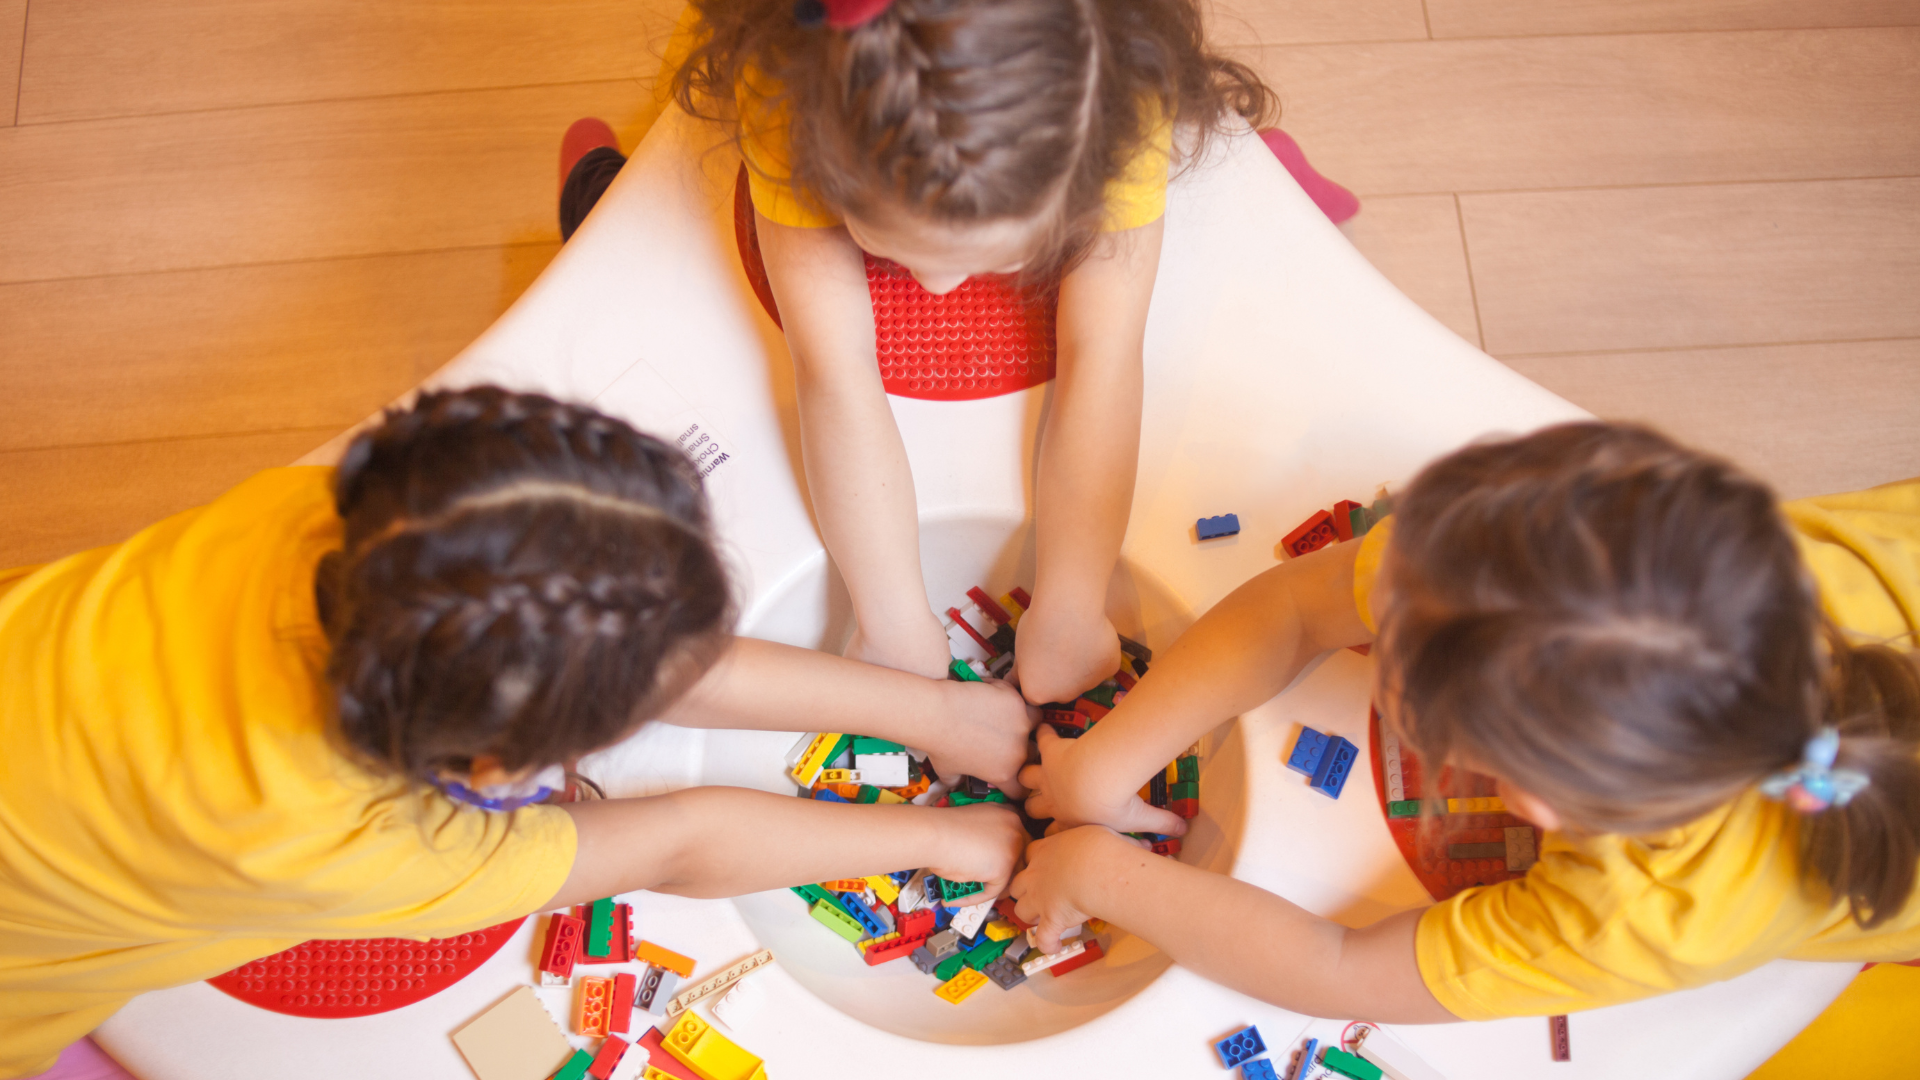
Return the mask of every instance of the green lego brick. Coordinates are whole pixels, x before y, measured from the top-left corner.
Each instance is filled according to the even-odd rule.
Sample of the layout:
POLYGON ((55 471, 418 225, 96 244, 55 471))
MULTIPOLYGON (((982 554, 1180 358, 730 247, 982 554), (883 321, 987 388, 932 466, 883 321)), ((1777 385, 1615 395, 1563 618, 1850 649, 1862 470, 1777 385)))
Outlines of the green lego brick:
POLYGON ((976 894, 982 891, 983 883, 976 881, 955 882, 942 878, 939 882, 938 888, 944 902, 950 904, 955 900, 976 894))
POLYGON ((1383 1070, 1362 1058, 1345 1052, 1337 1047, 1328 1047, 1322 1055, 1321 1063, 1336 1072, 1353 1080, 1382 1080, 1383 1070))
POLYGON ((1017 937, 997 941, 990 939, 984 939, 973 949, 964 954, 965 966, 978 970, 982 970, 1005 952, 1014 941, 1025 939, 1017 937))
POLYGON ((1421 801, 1416 799, 1389 802, 1387 808, 1387 814, 1389 818, 1399 818, 1418 817, 1421 811, 1421 801))
POLYGON ((854 802, 858 804, 872 804, 878 801, 881 789, 870 785, 862 784, 859 788, 854 802))
POLYGON ((1114 708, 1114 697, 1120 688, 1117 683, 1109 681, 1084 693, 1081 697, 1109 709, 1114 708))
POLYGON ((585 950, 586 954, 594 956, 604 956, 610 954, 615 902, 611 897, 595 900, 591 906, 587 948, 585 950))
POLYGON ((593 1056, 583 1050, 576 1050, 565 1064, 553 1075, 552 1080, 581 1080, 587 1075, 587 1071, 593 1061, 593 1056))
POLYGON ((829 901, 833 900, 830 893, 815 884, 808 884, 789 888, 811 906, 813 903, 824 900, 829 901))
POLYGON ((837 767, 832 764, 849 753, 852 747, 854 738, 852 735, 842 734, 835 743, 825 759, 829 767, 837 767))
POLYGON ((1168 796, 1170 800, 1191 799, 1197 799, 1199 795, 1199 789, 1196 781, 1184 781, 1170 785, 1168 796))
POLYGON ((1004 803, 1008 801, 1005 794, 996 789, 989 791, 987 795, 976 798, 963 791, 958 790, 948 793, 949 806, 962 806, 980 803, 1004 803))
POLYGON ((956 658, 951 661, 949 670, 958 680, 968 682, 977 682, 984 681, 963 661, 956 658))
POLYGON ((825 900, 815 902, 810 911, 812 916, 851 943, 857 943, 868 936, 864 928, 835 903, 825 900))
POLYGON ((854 755, 890 753, 902 753, 906 751, 906 747, 899 743, 881 739, 866 737, 854 737, 852 744, 854 755))
POLYGON ((1178 782, 1188 782, 1197 783, 1199 764, 1197 757, 1189 755, 1178 758, 1176 765, 1176 778, 1178 782))
POLYGON ((1352 536, 1359 537, 1366 535, 1375 523, 1372 513, 1368 508, 1361 506, 1354 506, 1349 513, 1352 536))
POLYGON ((941 982, 946 982, 966 966, 966 954, 957 952, 943 961, 935 968, 934 975, 941 982))

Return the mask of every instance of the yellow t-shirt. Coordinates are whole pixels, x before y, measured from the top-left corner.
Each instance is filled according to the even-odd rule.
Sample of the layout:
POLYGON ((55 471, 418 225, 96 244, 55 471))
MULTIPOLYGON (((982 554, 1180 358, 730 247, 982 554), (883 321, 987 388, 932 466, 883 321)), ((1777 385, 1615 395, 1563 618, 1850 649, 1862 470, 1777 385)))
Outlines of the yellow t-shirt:
MULTIPOLYGON (((839 226, 842 220, 789 182, 792 174, 788 114, 783 104, 763 104, 779 100, 776 93, 755 90, 743 85, 736 100, 741 122, 741 146, 748 165, 749 190, 756 210, 769 220, 784 225, 807 228, 839 226)), ((1117 232, 1146 225, 1164 215, 1171 155, 1172 125, 1164 120, 1154 126, 1146 142, 1120 175, 1109 182, 1105 192, 1106 212, 1103 230, 1117 232)))
POLYGON ((327 651, 313 596, 314 567, 341 538, 325 468, 286 468, 263 472, 206 507, 171 517, 124 542, 26 571, 0 571, 0 1066, 0 1078, 37 1074, 136 993, 199 980, 314 937, 441 936, 479 929, 534 910, 558 890, 571 866, 576 840, 569 815, 548 806, 495 815, 357 768, 329 744, 330 691, 323 677, 327 651))
MULTIPOLYGON (((1920 957, 1920 895, 1882 926, 1862 931, 1845 907, 1801 883, 1796 813, 1751 791, 1686 826, 1647 836, 1574 837, 1548 832, 1537 865, 1521 880, 1467 890, 1427 910, 1417 927, 1416 954, 1423 980, 1443 1006, 1466 1020, 1563 1013, 1630 1001, 1732 977, 1777 958, 1823 961, 1898 961, 1920 957)), ((1854 493, 1800 501, 1783 507, 1827 613, 1854 637, 1911 647, 1920 619, 1920 479, 1854 493)), ((1356 600, 1368 625, 1371 586, 1392 533, 1390 517, 1365 536, 1356 565, 1356 600)))

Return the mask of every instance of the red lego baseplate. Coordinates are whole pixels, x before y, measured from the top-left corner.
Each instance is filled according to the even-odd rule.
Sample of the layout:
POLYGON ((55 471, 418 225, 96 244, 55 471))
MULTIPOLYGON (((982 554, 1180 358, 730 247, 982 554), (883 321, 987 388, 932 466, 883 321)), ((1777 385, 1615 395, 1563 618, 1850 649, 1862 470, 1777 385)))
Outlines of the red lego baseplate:
POLYGON ((206 982, 238 999, 269 1011, 310 1018, 348 1018, 385 1012, 426 999, 460 981, 497 952, 526 919, 522 918, 469 934, 423 942, 400 939, 315 940, 247 964, 206 982))
MULTIPOLYGON (((970 400, 997 396, 1041 385, 1054 378, 1058 287, 1024 289, 1007 275, 974 276, 948 294, 937 296, 927 292, 899 265, 867 255, 866 269, 875 321, 877 358, 887 394, 929 400, 970 400)), ((780 320, 761 256, 744 165, 736 183, 734 206, 735 237, 743 269, 758 300, 777 326, 780 320)))
MULTIPOLYGON (((1428 826, 1422 817, 1385 818, 1391 836, 1412 871, 1436 901, 1444 900, 1466 888, 1520 878, 1525 871, 1507 871, 1505 859, 1450 859, 1447 845, 1501 841, 1505 827, 1531 826, 1529 822, 1507 813, 1490 814, 1441 814, 1428 826)), ((1443 770, 1435 793, 1425 793, 1419 759, 1409 751, 1403 751, 1400 762, 1406 799, 1490 797, 1497 795, 1493 778, 1451 769, 1443 770)), ((1370 755, 1378 802, 1384 818, 1387 810, 1388 794, 1384 765, 1381 719, 1376 709, 1370 717, 1370 755)))

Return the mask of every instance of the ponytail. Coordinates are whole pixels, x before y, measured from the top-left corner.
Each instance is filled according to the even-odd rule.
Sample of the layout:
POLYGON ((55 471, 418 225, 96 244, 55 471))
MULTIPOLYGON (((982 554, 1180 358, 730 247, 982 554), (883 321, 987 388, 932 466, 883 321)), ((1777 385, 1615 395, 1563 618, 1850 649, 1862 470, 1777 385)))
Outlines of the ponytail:
POLYGON ((1836 898, 1845 898, 1856 923, 1865 929, 1875 927, 1903 909, 1911 897, 1920 863, 1920 669, 1913 657, 1883 645, 1852 645, 1829 627, 1830 665, 1824 720, 1841 732, 1838 765, 1868 775, 1870 784, 1844 804, 1808 817, 1802 832, 1804 871, 1828 886, 1836 898))

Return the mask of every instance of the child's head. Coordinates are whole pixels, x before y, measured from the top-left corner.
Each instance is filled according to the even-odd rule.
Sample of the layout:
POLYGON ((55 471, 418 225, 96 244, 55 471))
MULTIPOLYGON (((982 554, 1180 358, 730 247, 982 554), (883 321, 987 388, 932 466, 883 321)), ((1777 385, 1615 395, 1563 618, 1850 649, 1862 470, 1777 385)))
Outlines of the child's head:
POLYGON ((793 182, 846 220, 857 241, 875 254, 901 261, 936 292, 970 274, 1022 270, 1037 276, 1061 270, 1087 248, 1100 226, 1106 184, 1120 174, 1166 116, 1200 134, 1222 127, 1231 113, 1254 120, 1271 111, 1273 95, 1247 67, 1208 53, 1194 0, 899 0, 851 31, 799 24, 791 0, 694 0, 708 35, 676 76, 676 96, 689 112, 733 102, 743 78, 777 96, 790 120, 793 182))
POLYGON ((587 407, 487 387, 425 394, 352 442, 337 471, 334 496, 344 527, 344 548, 323 561, 317 586, 332 651, 328 674, 337 694, 339 734, 350 749, 377 765, 423 780, 470 775, 479 760, 510 774, 559 763, 610 744, 675 698, 710 663, 729 631, 731 611, 728 579, 714 548, 699 476, 679 450, 587 407))
POLYGON ((1426 761, 1455 763, 1496 776, 1572 828, 1637 835, 1686 823, 1799 761, 1810 737, 1829 724, 1841 731, 1839 764, 1868 773, 1872 785, 1849 803, 1805 820, 1806 865, 1864 920, 1895 913, 1911 891, 1920 847, 1920 674, 1908 658, 1881 646, 1850 646, 1826 620, 1771 491, 1732 466, 1635 426, 1589 423, 1551 428, 1523 438, 1469 447, 1432 464, 1395 498, 1394 533, 1386 558, 1379 647, 1382 708, 1426 761))

